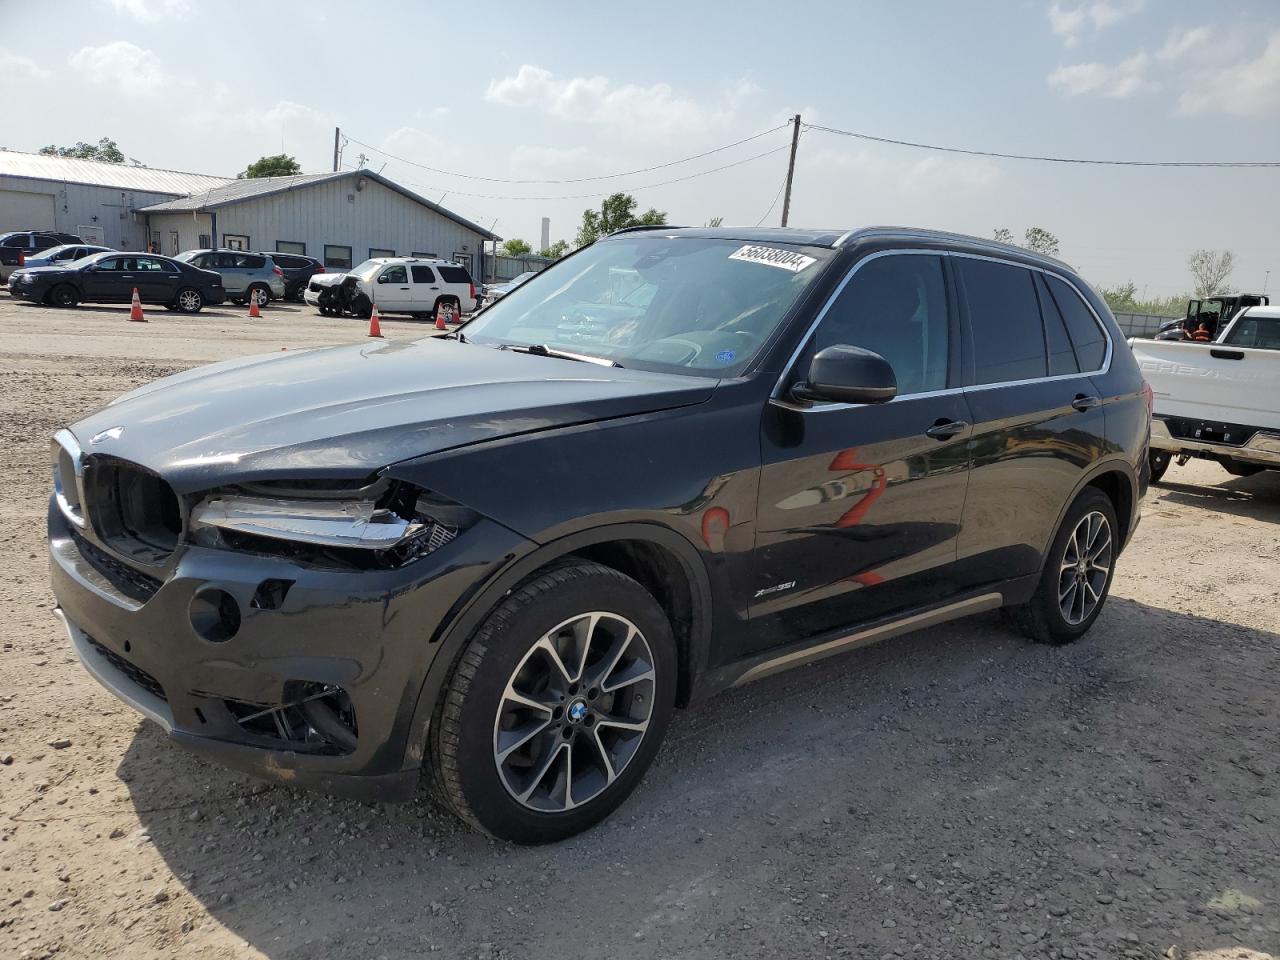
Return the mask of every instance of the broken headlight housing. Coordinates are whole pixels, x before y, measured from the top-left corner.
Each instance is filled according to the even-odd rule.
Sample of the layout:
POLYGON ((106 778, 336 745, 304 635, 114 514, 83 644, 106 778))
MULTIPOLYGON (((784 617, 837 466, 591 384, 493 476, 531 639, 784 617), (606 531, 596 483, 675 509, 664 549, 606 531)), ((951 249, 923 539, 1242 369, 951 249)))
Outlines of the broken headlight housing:
POLYGON ((358 484, 308 481, 252 483, 213 490, 191 509, 188 527, 192 541, 199 545, 282 555, 301 562, 368 568, 401 566, 441 548, 474 523, 478 516, 465 506, 405 482, 382 479, 358 484))

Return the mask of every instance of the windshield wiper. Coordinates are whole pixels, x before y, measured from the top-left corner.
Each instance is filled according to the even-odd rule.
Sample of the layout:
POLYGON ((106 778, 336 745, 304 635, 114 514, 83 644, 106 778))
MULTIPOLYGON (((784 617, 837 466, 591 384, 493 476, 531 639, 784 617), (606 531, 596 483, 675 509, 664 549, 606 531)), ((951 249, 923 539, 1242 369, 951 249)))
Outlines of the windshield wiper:
POLYGON ((590 355, 560 350, 551 348, 544 344, 501 344, 498 349, 508 349, 518 352, 541 356, 585 362, 616 368, 622 368, 621 364, 614 360, 590 355))

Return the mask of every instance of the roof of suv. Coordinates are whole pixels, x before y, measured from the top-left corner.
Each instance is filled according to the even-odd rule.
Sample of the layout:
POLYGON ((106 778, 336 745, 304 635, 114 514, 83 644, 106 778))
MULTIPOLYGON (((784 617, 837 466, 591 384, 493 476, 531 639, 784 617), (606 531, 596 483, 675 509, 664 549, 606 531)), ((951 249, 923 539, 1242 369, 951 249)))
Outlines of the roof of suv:
POLYGON ((394 264, 398 263, 454 266, 466 269, 466 265, 442 258, 412 257, 374 257, 364 261, 380 264, 394 264))
POLYGON ((1036 260, 1074 272, 1074 268, 1060 260, 1025 248, 988 239, 943 231, 895 226, 871 226, 847 230, 829 229, 734 227, 700 228, 649 226, 639 226, 612 232, 609 237, 625 236, 633 233, 646 232, 669 236, 738 240, 754 243, 786 243, 835 248, 846 247, 859 240, 879 238, 915 240, 926 243, 949 245, 953 244, 982 249, 1001 254, 1016 254, 1019 258, 1036 260))

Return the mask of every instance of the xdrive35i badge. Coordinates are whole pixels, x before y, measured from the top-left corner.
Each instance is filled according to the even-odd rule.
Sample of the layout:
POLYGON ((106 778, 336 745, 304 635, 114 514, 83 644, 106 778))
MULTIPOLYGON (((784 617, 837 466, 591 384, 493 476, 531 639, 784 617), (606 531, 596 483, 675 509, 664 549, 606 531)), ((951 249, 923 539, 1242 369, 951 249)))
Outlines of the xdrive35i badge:
POLYGON ((115 426, 95 434, 90 440, 90 444, 98 444, 110 439, 117 439, 124 431, 124 426, 115 426))

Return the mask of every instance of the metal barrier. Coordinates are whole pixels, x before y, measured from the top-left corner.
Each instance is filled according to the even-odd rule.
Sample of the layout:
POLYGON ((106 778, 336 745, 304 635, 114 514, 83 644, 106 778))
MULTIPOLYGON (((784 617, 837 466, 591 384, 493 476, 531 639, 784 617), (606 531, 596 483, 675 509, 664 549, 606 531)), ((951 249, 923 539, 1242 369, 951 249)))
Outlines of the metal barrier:
POLYGON ((1171 320, 1182 319, 1177 317, 1163 316, 1119 312, 1113 314, 1125 337, 1152 337, 1159 329, 1160 325, 1171 320))

